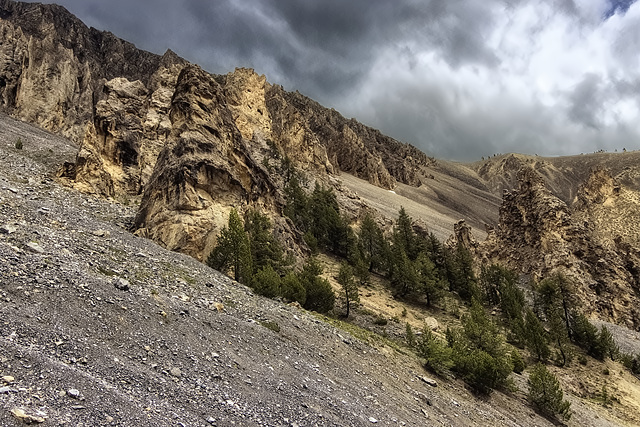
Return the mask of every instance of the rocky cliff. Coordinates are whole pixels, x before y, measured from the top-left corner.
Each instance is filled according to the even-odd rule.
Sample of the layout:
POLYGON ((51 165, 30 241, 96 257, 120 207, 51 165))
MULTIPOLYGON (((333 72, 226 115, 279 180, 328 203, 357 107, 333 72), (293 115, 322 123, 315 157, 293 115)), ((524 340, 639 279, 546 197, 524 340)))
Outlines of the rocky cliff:
POLYGON ((89 28, 60 6, 2 0, 0 4, 0 90, 2 111, 69 138, 80 146, 76 161, 65 165, 59 175, 81 190, 107 196, 119 194, 138 194, 149 177, 169 129, 168 110, 176 78, 185 61, 169 51, 163 57, 143 51, 109 33, 89 28))
MULTIPOLYGON (((79 145, 76 159, 61 166, 58 176, 64 182, 82 191, 124 200, 131 196, 144 195, 137 221, 140 232, 171 248, 202 258, 212 244, 211 233, 215 234, 233 205, 241 210, 250 205, 266 210, 275 219, 281 215, 283 182, 271 168, 265 167, 265 157, 282 158, 287 155, 313 181, 331 182, 329 177, 347 172, 388 190, 400 183, 417 186, 423 183, 421 169, 435 162, 413 147, 401 143, 296 93, 290 93, 249 69, 238 69, 224 76, 215 76, 198 69, 169 51, 162 56, 143 51, 111 34, 87 27, 62 7, 0 0, 0 95, 2 111, 69 138, 79 145)), ((279 220, 283 232, 287 227, 279 220)))
POLYGON ((607 218, 612 218, 614 213, 596 214, 603 209, 617 210, 624 203, 636 203, 630 209, 638 213, 637 193, 629 189, 622 190, 608 172, 603 170, 594 170, 576 196, 576 203, 570 206, 556 196, 546 187, 543 177, 531 168, 525 167, 517 174, 518 188, 504 193, 498 226, 490 232, 487 240, 480 245, 478 251, 487 261, 503 263, 538 280, 556 272, 562 273, 573 282, 575 291, 585 308, 592 307, 594 317, 609 319, 635 329, 640 327, 639 297, 640 293, 639 259, 627 234, 613 234, 607 218), (634 193, 623 201, 619 198, 621 193, 634 193))

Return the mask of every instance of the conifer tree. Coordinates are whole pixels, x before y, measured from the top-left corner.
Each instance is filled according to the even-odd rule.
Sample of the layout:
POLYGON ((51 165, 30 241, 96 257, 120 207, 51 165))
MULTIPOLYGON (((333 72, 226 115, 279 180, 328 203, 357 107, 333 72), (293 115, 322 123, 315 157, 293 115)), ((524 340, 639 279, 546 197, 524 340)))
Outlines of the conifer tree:
POLYGON ((502 336, 497 327, 487 315, 481 305, 476 299, 472 298, 469 314, 463 317, 463 330, 448 330, 447 337, 452 350, 453 369, 471 386, 480 392, 489 393, 496 388, 506 385, 508 376, 513 370, 511 355, 507 350, 502 336))
POLYGON ((427 306, 430 306, 438 301, 441 297, 444 286, 441 280, 437 277, 437 273, 434 265, 425 253, 420 253, 415 262, 415 267, 418 278, 418 284, 419 288, 424 294, 426 298, 427 306))
POLYGON ((528 397, 531 402, 539 411, 548 416, 555 417, 557 414, 567 420, 571 417, 570 406, 570 402, 563 400, 563 392, 557 379, 543 364, 537 364, 531 371, 528 382, 529 388, 528 397))
POLYGON ((343 261, 340 266, 340 269, 337 278, 338 283, 341 285, 345 298, 346 306, 346 312, 345 317, 349 318, 351 304, 359 301, 359 297, 358 286, 354 278, 353 270, 347 262, 343 261))
POLYGON ((401 206, 394 230, 394 245, 400 245, 411 261, 415 260, 417 256, 416 245, 416 236, 413 230, 412 221, 411 217, 407 214, 405 209, 401 206))
POLYGON ((395 292, 398 296, 405 296, 417 290, 419 285, 418 278, 414 264, 409 258, 405 251, 403 245, 394 245, 392 249, 393 259, 393 267, 390 280, 395 292))
POLYGON ((254 209, 250 209, 245 213, 244 224, 244 228, 249 238, 250 244, 253 271, 254 273, 268 265, 272 266, 276 272, 280 271, 284 266, 285 262, 284 257, 284 252, 282 246, 273 235, 271 223, 269 217, 254 209))
POLYGON ((296 227, 303 232, 309 231, 310 224, 309 209, 309 199, 302 188, 298 177, 294 174, 290 179, 284 189, 286 204, 284 210, 284 214, 291 219, 296 227))
POLYGON ((447 264, 450 288, 451 291, 457 292, 460 297, 465 301, 470 302, 474 298, 480 297, 475 274, 473 270, 473 260, 468 250, 459 243, 452 255, 449 255, 449 260, 447 264))
POLYGON ((271 265, 268 264, 257 271, 251 278, 251 286, 255 292, 269 298, 273 298, 281 294, 281 278, 271 265))
POLYGON ((309 310, 325 313, 333 309, 335 302, 335 295, 331 286, 327 280, 319 276, 322 274, 322 269, 316 258, 309 258, 305 264, 302 271, 299 275, 300 281, 306 292, 306 299, 303 306, 309 310))
POLYGON ((225 271, 232 270, 234 275, 234 280, 247 284, 251 276, 252 268, 251 252, 248 234, 244 230, 243 222, 236 210, 232 209, 230 213, 227 226, 223 227, 218 236, 217 243, 207 259, 207 264, 211 267, 218 270, 225 271))
POLYGON ((526 341, 528 346, 532 353, 536 355, 538 361, 546 361, 550 354, 546 333, 542 324, 538 318, 532 310, 528 308, 525 315, 525 321, 526 341))
POLYGON ((558 273, 541 281, 539 285, 535 288, 536 303, 540 306, 546 318, 549 319, 556 316, 560 318, 564 324, 564 330, 568 337, 573 340, 573 331, 571 326, 572 320, 572 313, 577 312, 577 306, 571 284, 564 276, 558 273))
POLYGON ((384 248, 385 242, 382 230, 380 228, 376 223, 371 214, 367 212, 361 223, 358 238, 358 245, 362 254, 363 261, 367 264, 368 271, 379 271, 384 264, 384 248))
POLYGON ((285 299, 289 301, 297 301, 300 305, 304 306, 306 301, 306 291, 300 280, 299 275, 293 272, 290 272, 282 278, 280 286, 281 286, 281 296, 285 299))

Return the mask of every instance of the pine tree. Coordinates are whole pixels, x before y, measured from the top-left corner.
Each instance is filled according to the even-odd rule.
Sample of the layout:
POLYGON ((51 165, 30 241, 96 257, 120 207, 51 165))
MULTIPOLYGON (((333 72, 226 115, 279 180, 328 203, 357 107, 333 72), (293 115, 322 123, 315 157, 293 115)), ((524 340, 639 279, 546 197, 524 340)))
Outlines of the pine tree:
POLYGON ((513 369, 511 355, 507 350, 503 338, 500 334, 497 327, 487 315, 479 302, 474 297, 471 302, 470 312, 462 318, 463 326, 462 331, 456 330, 448 330, 447 339, 452 350, 453 368, 470 386, 482 393, 489 393, 494 389, 506 385, 508 377, 513 369))
POLYGON ((245 213, 244 224, 244 228, 249 238, 252 260, 252 265, 254 273, 268 265, 272 266, 275 271, 280 271, 284 266, 284 252, 282 246, 273 235, 271 223, 269 217, 254 209, 250 209, 245 213))
POLYGON ((467 249, 459 243, 453 254, 449 255, 448 270, 450 290, 456 292, 465 301, 470 302, 474 298, 479 298, 479 293, 476 276, 473 270, 473 260, 471 255, 467 249))
POLYGON ((306 291, 300 280, 299 276, 293 272, 289 272, 281 281, 281 295, 285 300, 292 301, 297 301, 300 305, 304 306, 306 301, 306 291))
POLYGON ((438 279, 436 270, 434 265, 425 253, 420 253, 415 262, 415 269, 418 276, 418 286, 424 294, 426 298, 427 306, 430 306, 435 303, 441 298, 444 287, 444 285, 442 281, 438 279))
POLYGON ((333 309, 335 302, 335 294, 329 283, 326 279, 319 277, 322 273, 322 269, 316 258, 309 258, 305 264, 302 271, 299 275, 300 281, 306 292, 306 299, 303 306, 309 310, 325 313, 333 309))
POLYGON ((527 345, 532 353, 536 355, 538 361, 546 361, 550 355, 550 351, 547 338, 546 333, 542 324, 538 318, 532 310, 528 308, 525 315, 525 328, 527 345))
POLYGON ((405 338, 407 345, 411 348, 415 347, 416 345, 416 337, 410 324, 411 323, 406 322, 405 334, 405 338))
POLYGON ((344 261, 340 264, 340 269, 337 278, 338 283, 341 285, 345 298, 346 306, 346 312, 345 317, 349 318, 351 304, 359 301, 358 286, 354 278, 353 270, 349 264, 344 261))
POLYGON ((227 226, 223 227, 218 236, 217 243, 207 260, 207 264, 212 268, 223 271, 232 270, 234 275, 234 280, 244 283, 248 283, 251 276, 252 268, 251 252, 250 247, 249 238, 247 234, 244 230, 243 222, 236 210, 232 209, 230 213, 227 226))
POLYGON ((419 289, 418 276, 413 262, 409 258, 405 251, 403 245, 394 245, 392 249, 393 257, 393 268, 391 272, 391 276, 390 281, 396 295, 403 297, 419 289))
POLYGON ((269 298, 273 298, 281 294, 281 279, 277 272, 273 269, 271 265, 266 265, 254 274, 251 279, 251 287, 259 294, 269 298))
POLYGON ((412 221, 411 217, 407 214, 405 209, 401 206, 394 230, 394 245, 400 245, 411 261, 415 260, 417 256, 416 243, 416 236, 413 230, 412 221))
POLYGON ((416 342, 416 349, 419 356, 425 359, 427 368, 431 370, 435 373, 441 375, 453 366, 452 353, 451 349, 446 344, 435 337, 430 328, 426 327, 425 326, 420 337, 416 342))
POLYGON ((284 214, 291 219, 296 227, 303 232, 309 231, 310 223, 311 221, 309 213, 309 199, 302 188, 296 175, 294 174, 290 179, 284 189, 286 204, 284 210, 284 214))
POLYGON ((531 371, 528 382, 529 387, 528 398, 537 409, 544 414, 551 417, 558 415, 567 420, 571 417, 570 406, 570 402, 563 400, 563 392, 557 379, 553 373, 549 372, 547 368, 542 364, 537 364, 531 371))
POLYGON ((577 312, 577 305, 571 283, 562 275, 558 273, 546 279, 542 280, 535 289, 536 302, 540 307, 546 318, 559 317, 564 324, 564 328, 569 339, 573 339, 573 331, 571 326, 572 318, 572 313, 577 312))
POLYGON ((358 235, 358 245, 363 256, 363 260, 367 265, 367 267, 371 272, 380 270, 384 264, 384 247, 386 243, 382 231, 373 218, 374 217, 367 211, 361 223, 358 235))

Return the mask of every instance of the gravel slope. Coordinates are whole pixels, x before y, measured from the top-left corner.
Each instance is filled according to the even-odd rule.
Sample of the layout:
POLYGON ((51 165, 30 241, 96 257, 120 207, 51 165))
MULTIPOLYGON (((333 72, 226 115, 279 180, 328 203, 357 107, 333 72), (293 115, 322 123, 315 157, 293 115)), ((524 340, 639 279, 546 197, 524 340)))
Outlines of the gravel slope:
MULTIPOLYGON (((487 399, 476 399, 457 381, 439 381, 435 388, 420 379, 426 374, 413 357, 372 338, 365 342, 327 324, 311 313, 253 295, 250 290, 184 255, 166 251, 150 241, 133 236, 127 231, 134 214, 134 208, 103 201, 61 187, 52 179, 55 167, 73 156, 75 149, 66 141, 29 126, 0 115, 0 378, 0 426, 22 426, 21 416, 50 425, 186 426, 229 425, 256 426, 473 425, 550 425, 525 405, 521 392, 512 397, 497 392, 487 399), (23 141, 23 150, 13 148, 18 137, 23 141)), ((582 424, 591 414, 576 417, 582 424)))

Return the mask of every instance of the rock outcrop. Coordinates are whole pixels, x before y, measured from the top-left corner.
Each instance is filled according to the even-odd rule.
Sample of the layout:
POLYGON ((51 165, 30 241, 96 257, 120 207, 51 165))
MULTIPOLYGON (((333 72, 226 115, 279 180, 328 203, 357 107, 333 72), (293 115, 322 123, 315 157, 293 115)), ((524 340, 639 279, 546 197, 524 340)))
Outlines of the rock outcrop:
POLYGON ((547 189, 542 177, 532 169, 525 167, 518 174, 519 189, 505 192, 498 227, 491 231, 486 241, 481 244, 480 250, 488 261, 502 263, 536 279, 541 279, 555 272, 561 272, 574 283, 578 298, 585 307, 593 307, 593 316, 614 321, 636 329, 640 328, 639 292, 640 282, 635 255, 622 237, 616 237, 618 243, 606 241, 600 238, 602 233, 597 222, 590 222, 580 209, 598 202, 616 203, 609 198, 615 196, 617 187, 604 171, 596 171, 582 188, 577 198, 580 202, 575 211, 547 189))
MULTIPOLYGON (((291 238, 290 228, 281 217, 283 180, 269 163, 288 157, 307 174, 309 182, 321 181, 330 185, 342 170, 386 189, 394 188, 397 182, 417 186, 421 184, 421 168, 435 162, 413 147, 401 143, 296 93, 287 92, 281 86, 269 84, 263 76, 243 67, 223 76, 213 76, 191 65, 169 50, 162 56, 143 51, 109 33, 89 28, 60 6, 0 0, 0 110, 13 116, 69 138, 79 146, 76 159, 61 166, 57 178, 80 191, 123 200, 143 194, 137 222, 140 232, 169 247, 203 259, 213 243, 212 239, 233 206, 241 210, 249 206, 259 208, 270 214, 284 236, 291 238)), ((352 216, 357 217, 357 204, 351 196, 345 196, 352 216)))
POLYGON ((200 259, 211 250, 219 226, 225 223, 232 207, 241 210, 249 204, 268 212, 277 212, 281 210, 282 199, 265 168, 253 157, 247 141, 237 127, 234 115, 226 104, 224 91, 211 75, 196 66, 187 66, 180 73, 173 96, 171 111, 172 130, 168 142, 158 158, 154 172, 145 190, 142 203, 136 219, 136 226, 149 237, 159 242, 169 249, 178 250, 200 259))
POLYGON ((145 181, 150 177, 157 156, 169 131, 168 110, 176 78, 185 61, 170 51, 162 56, 143 51, 109 33, 89 28, 60 6, 0 0, 0 88, 1 110, 13 116, 69 138, 80 146, 76 163, 64 165, 59 174, 78 189, 110 197, 120 194, 139 194, 145 181))

